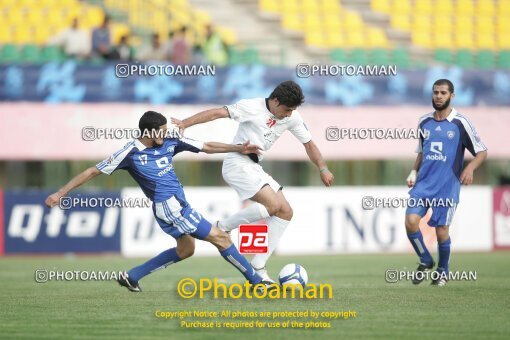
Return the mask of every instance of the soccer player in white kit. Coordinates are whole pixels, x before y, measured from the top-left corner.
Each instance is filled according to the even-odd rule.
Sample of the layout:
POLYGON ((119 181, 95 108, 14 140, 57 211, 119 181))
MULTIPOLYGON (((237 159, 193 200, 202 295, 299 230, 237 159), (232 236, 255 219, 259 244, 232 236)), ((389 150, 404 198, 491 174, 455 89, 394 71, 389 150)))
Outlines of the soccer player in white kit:
MULTIPOLYGON (((304 96, 299 85, 292 81, 285 81, 277 86, 268 98, 258 98, 241 100, 237 103, 219 108, 210 109, 196 114, 181 121, 175 119, 171 121, 183 130, 194 125, 208 122, 220 118, 230 118, 240 123, 232 144, 242 144, 244 140, 249 140, 254 144, 259 146, 266 152, 287 129, 302 143, 309 158, 319 169, 320 177, 325 186, 331 186, 334 179, 310 133, 296 108, 304 102, 304 96)), ((218 227, 228 232, 236 228, 241 224, 248 224, 265 218, 268 225, 268 252, 264 254, 258 254, 253 257, 251 264, 263 279, 273 281, 269 278, 266 268, 267 261, 276 248, 293 215, 293 211, 282 191, 282 186, 266 173, 259 163, 264 156, 255 154, 245 155, 234 153, 228 153, 224 160, 222 170, 223 178, 238 194, 241 200, 251 199, 254 203, 231 216, 218 222, 218 227)))

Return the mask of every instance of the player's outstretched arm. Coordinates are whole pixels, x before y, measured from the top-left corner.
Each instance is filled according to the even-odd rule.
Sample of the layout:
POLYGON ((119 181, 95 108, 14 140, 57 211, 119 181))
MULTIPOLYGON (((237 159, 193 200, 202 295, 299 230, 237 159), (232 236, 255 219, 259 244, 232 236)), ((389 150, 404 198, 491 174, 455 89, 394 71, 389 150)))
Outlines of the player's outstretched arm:
POLYGON ((474 171, 480 166, 487 157, 487 151, 481 151, 476 154, 476 155, 474 159, 466 166, 461 174, 460 178, 460 182, 465 185, 469 185, 472 184, 474 175, 474 171))
POLYGON ((321 179, 325 186, 332 186, 334 179, 334 175, 329 171, 320 151, 315 143, 311 140, 308 142, 303 144, 305 148, 307 154, 310 160, 318 167, 320 171, 320 175, 321 179))
POLYGON ((66 195, 72 190, 82 185, 102 173, 95 167, 90 167, 76 176, 60 189, 56 192, 46 198, 45 202, 46 206, 50 207, 54 207, 58 204, 61 197, 66 195))
POLYGON ((241 145, 226 144, 217 142, 205 142, 202 151, 209 154, 214 153, 219 153, 238 152, 244 154, 252 154, 250 153, 260 154, 261 147, 251 144, 247 141, 241 145))
POLYGON ((418 171, 421 165, 422 159, 422 153, 418 153, 417 157, 414 164, 413 168, 410 173, 406 180, 408 187, 412 187, 416 184, 417 174, 418 171))
POLYGON ((171 122, 179 128, 182 134, 183 130, 194 125, 204 123, 221 118, 228 118, 229 114, 227 109, 223 107, 219 108, 216 108, 203 111, 196 114, 183 120, 182 121, 174 118, 171 119, 171 122))

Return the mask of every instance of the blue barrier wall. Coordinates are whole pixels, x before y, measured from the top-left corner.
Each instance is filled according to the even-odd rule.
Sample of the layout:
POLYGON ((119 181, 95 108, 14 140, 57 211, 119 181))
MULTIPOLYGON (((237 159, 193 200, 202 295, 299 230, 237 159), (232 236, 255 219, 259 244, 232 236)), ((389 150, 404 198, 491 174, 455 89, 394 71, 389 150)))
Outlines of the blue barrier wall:
POLYGON ((316 76, 301 78, 296 75, 296 69, 273 68, 260 65, 216 68, 213 76, 131 76, 126 78, 116 77, 116 64, 97 65, 77 64, 73 60, 61 64, 51 63, 39 66, 6 65, 0 66, 0 101, 33 101, 53 103, 70 102, 145 102, 153 104, 196 104, 207 103, 228 104, 243 98, 267 96, 279 82, 290 79, 297 81, 304 89, 307 104, 352 106, 361 105, 375 105, 430 104, 431 84, 439 78, 448 78, 455 84, 457 96, 455 100, 456 106, 474 106, 478 105, 499 106, 510 106, 510 71, 500 71, 464 70, 458 67, 433 67, 423 70, 397 70, 397 76, 316 76))

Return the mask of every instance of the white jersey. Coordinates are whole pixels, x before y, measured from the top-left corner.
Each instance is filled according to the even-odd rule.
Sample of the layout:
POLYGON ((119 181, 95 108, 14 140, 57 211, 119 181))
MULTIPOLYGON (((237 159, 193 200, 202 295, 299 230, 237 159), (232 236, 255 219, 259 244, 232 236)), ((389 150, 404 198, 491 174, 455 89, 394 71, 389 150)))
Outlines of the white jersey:
MULTIPOLYGON (((287 130, 291 131, 294 136, 302 143, 308 143, 312 138, 311 134, 307 128, 301 116, 295 109, 290 117, 279 119, 272 114, 267 107, 265 98, 244 99, 234 104, 225 106, 231 118, 240 123, 232 144, 241 144, 248 140, 253 144, 260 146, 264 151, 268 151, 280 136, 287 130)), ((236 157, 238 153, 228 153, 226 158, 236 157)), ((259 160, 264 157, 261 153, 259 160)))

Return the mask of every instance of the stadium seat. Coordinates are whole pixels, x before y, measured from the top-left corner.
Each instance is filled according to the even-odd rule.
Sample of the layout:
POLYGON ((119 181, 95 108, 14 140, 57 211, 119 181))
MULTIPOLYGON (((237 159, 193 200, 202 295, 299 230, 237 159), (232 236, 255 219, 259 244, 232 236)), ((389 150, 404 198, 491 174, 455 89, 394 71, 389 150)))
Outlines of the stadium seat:
POLYGON ((392 13, 399 14, 407 15, 412 13, 412 9, 411 2, 408 0, 398 0, 393 2, 392 10, 391 8, 392 13))
POLYGON ((41 60, 44 62, 56 61, 60 61, 64 59, 64 57, 59 47, 53 46, 47 46, 42 49, 41 54, 41 60))
POLYGON ((482 69, 490 69, 494 68, 495 64, 495 56, 492 50, 482 50, 478 52, 478 55, 476 59, 476 66, 482 69))
POLYGON ((474 14, 474 7, 473 0, 457 0, 456 2, 455 11, 456 15, 460 15, 471 16, 474 14))
POLYGON ((20 56, 22 61, 26 63, 34 63, 32 64, 41 63, 42 61, 40 48, 36 45, 32 44, 27 44, 21 48, 21 52, 20 56))
POLYGON ((465 50, 461 49, 463 50, 458 50, 456 54, 454 63, 459 66, 463 67, 464 68, 472 68, 474 65, 474 58, 473 53, 469 50, 465 50))
POLYGON ((476 15, 490 16, 494 16, 495 14, 495 8, 493 0, 478 0, 477 2, 476 0, 475 11, 476 15))
POLYGON ((371 8, 374 12, 375 11, 387 14, 391 14, 392 10, 391 0, 371 0, 371 8))
POLYGON ((409 52, 404 48, 395 48, 391 53, 392 58, 392 62, 394 63, 400 67, 405 68, 409 68, 411 65, 411 61, 409 57, 409 52))
POLYGON ((386 49, 373 49, 370 55, 370 60, 371 64, 382 65, 386 65, 390 64, 390 58, 389 51, 386 49))
POLYGON ((0 52, 0 62, 3 63, 11 63, 20 61, 20 52, 18 48, 15 44, 5 44, 2 48, 0 52))
POLYGON ((432 0, 415 0, 414 7, 414 13, 422 15, 431 15, 433 11, 433 9, 432 0))
POLYGON ((436 49, 434 53, 434 60, 441 62, 450 64, 451 62, 452 64, 453 58, 452 51, 449 49, 436 49))
POLYGON ((510 49, 508 50, 501 50, 498 56, 497 65, 499 68, 506 69, 510 69, 510 49))
POLYGON ((407 31, 411 30, 411 25, 412 27, 411 20, 411 16, 409 15, 392 15, 390 19, 390 25, 394 28, 402 30, 407 31))
POLYGON ((349 58, 349 62, 355 64, 360 65, 364 65, 369 64, 370 59, 369 57, 369 53, 367 50, 360 48, 356 48, 351 51, 349 58))
POLYGON ((333 49, 332 50, 330 56, 331 60, 335 62, 344 62, 348 61, 348 56, 345 50, 337 48, 333 49))

